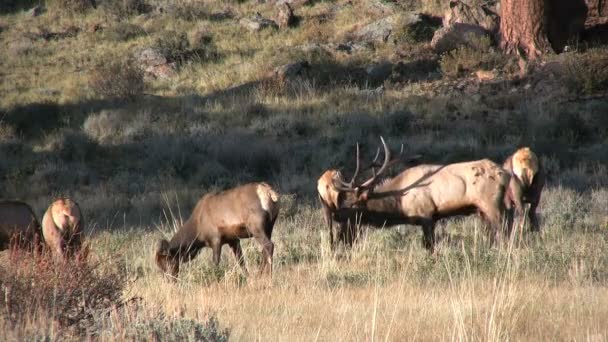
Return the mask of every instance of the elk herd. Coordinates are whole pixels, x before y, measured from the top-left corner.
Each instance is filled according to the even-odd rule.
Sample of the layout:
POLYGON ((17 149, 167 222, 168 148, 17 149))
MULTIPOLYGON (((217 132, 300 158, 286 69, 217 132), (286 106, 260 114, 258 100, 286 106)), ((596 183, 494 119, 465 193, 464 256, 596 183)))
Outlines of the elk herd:
MULTIPOLYGON (((409 167, 392 177, 386 175, 389 169, 404 160, 403 147, 395 158, 381 136, 381 147, 372 162, 362 168, 359 145, 356 146, 355 170, 348 182, 338 169, 326 170, 317 181, 317 191, 325 221, 328 227, 329 239, 332 250, 340 243, 350 247, 361 234, 360 227, 364 224, 376 227, 386 227, 403 224, 422 226, 423 245, 431 254, 435 251, 435 226, 438 220, 459 215, 479 214, 488 227, 490 245, 495 243, 502 233, 511 234, 513 229, 523 227, 526 215, 533 231, 539 230, 536 212, 545 180, 545 174, 537 156, 527 147, 521 148, 507 158, 502 166, 488 159, 477 160, 443 165, 425 164, 409 167), (362 172, 370 173, 366 180, 359 179, 362 172), (381 164, 378 160, 382 149, 384 158, 381 164)), ((239 239, 254 238, 261 247, 262 255, 260 272, 272 273, 274 246, 271 235, 279 212, 279 194, 263 181, 205 195, 198 201, 190 217, 177 231, 170 240, 160 239, 155 250, 155 262, 161 271, 174 279, 178 276, 180 264, 192 260, 205 247, 211 248, 213 264, 219 265, 222 245, 229 245, 241 269, 247 273, 239 239)), ((0 251, 12 246, 29 247, 36 250, 46 249, 59 259, 65 260, 82 255, 84 218, 78 204, 69 198, 58 198, 52 202, 46 211, 40 224, 30 206, 20 201, 0 201, 0 251)))

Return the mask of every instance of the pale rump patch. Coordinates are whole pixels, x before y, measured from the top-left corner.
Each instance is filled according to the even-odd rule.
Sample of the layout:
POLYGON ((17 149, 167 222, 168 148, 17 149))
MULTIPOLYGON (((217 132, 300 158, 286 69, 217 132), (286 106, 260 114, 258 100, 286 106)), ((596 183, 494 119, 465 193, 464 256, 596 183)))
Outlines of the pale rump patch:
POLYGON ((69 199, 57 199, 51 206, 51 212, 52 218, 54 223, 57 228, 63 231, 67 229, 72 228, 80 221, 80 211, 78 207, 74 202, 69 199))
POLYGON ((271 214, 272 218, 274 218, 278 215, 279 207, 278 203, 279 199, 279 195, 266 183, 263 182, 258 184, 256 189, 262 208, 267 212, 271 214))
POLYGON ((512 165, 513 173, 521 180, 524 185, 529 186, 532 184, 534 177, 538 171, 539 167, 539 162, 537 156, 527 146, 516 151, 512 158, 512 165))
POLYGON ((318 179, 317 186, 317 190, 319 195, 324 202, 332 207, 337 208, 338 206, 338 192, 334 189, 333 184, 334 178, 338 179, 342 179, 340 172, 335 170, 329 170, 324 172, 322 176, 318 179))

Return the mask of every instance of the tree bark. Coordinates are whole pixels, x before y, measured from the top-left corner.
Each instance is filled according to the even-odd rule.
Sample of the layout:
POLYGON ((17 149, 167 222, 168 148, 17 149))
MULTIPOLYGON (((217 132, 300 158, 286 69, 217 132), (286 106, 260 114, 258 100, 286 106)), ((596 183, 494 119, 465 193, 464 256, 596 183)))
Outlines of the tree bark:
POLYGON ((518 52, 533 60, 552 50, 558 53, 563 51, 565 46, 583 30, 587 12, 587 7, 584 0, 501 0, 501 20, 500 25, 501 47, 508 53, 518 52))
POLYGON ((523 53, 531 60, 533 60, 549 51, 550 47, 546 29, 546 0, 501 0, 500 26, 501 46, 507 53, 523 53))

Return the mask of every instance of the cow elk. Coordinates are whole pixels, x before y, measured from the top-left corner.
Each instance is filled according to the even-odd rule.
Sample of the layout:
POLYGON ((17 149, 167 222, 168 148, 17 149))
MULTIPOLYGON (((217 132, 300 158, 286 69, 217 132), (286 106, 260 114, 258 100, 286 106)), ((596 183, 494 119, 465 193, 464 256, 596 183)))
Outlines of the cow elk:
POLYGON ((76 256, 82 257, 85 255, 80 255, 83 242, 83 233, 84 221, 82 213, 78 204, 74 201, 68 198, 58 198, 53 201, 44 214, 42 222, 42 230, 45 242, 51 251, 55 255, 63 260, 76 256))
POLYGON ((156 263, 161 270, 175 279, 178 275, 180 263, 192 260, 203 247, 211 247, 213 261, 216 266, 219 265, 222 245, 229 244, 241 268, 246 272, 245 263, 240 243, 240 239, 253 237, 261 245, 263 258, 260 273, 267 269, 272 275, 272 261, 274 245, 271 239, 274 224, 279 213, 279 196, 267 183, 250 183, 217 193, 206 194, 197 203, 190 217, 174 235, 170 241, 164 240, 159 241, 156 252, 156 263))
POLYGON ((506 204, 508 211, 509 220, 508 229, 511 230, 514 222, 514 217, 518 217, 520 222, 519 227, 523 227, 524 221, 524 205, 529 204, 530 206, 527 213, 532 231, 539 231, 539 226, 536 211, 540 201, 541 195, 545 182, 545 172, 536 154, 529 147, 524 147, 519 149, 504 161, 503 168, 511 174, 510 182, 506 195, 506 204))
POLYGON ((392 178, 379 182, 379 178, 395 161, 391 159, 391 153, 382 137, 381 140, 385 159, 377 172, 373 171, 373 176, 364 182, 357 182, 360 161, 357 147, 357 166, 351 181, 345 182, 340 173, 334 170, 327 171, 318 182, 319 196, 324 203, 325 220, 332 218, 343 226, 359 217, 361 222, 380 227, 402 224, 422 225, 424 246, 433 254, 435 242, 434 228, 437 220, 458 215, 469 215, 478 212, 489 224, 491 229, 490 242, 494 242, 498 236, 503 221, 505 192, 509 182, 510 175, 498 165, 488 159, 444 165, 420 165, 409 168, 392 178))
POLYGON ((36 217, 30 206, 24 202, 4 200, 0 202, 0 250, 8 249, 13 246, 34 248, 39 251, 42 246, 42 234, 39 222, 36 217))

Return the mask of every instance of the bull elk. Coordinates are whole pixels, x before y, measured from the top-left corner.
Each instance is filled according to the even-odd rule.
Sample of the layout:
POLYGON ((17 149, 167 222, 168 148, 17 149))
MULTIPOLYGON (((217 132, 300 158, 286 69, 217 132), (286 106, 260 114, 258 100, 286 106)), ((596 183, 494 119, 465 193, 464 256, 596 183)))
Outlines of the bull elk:
POLYGON ((53 201, 44 214, 42 222, 42 230, 45 242, 50 249, 52 253, 64 260, 71 257, 78 255, 81 250, 83 239, 83 234, 84 220, 79 205, 74 201, 68 198, 58 198, 53 201))
POLYGON ((525 218, 523 214, 525 203, 530 205, 527 215, 531 226, 531 231, 539 231, 539 226, 536 211, 540 201, 541 195, 545 182, 545 172, 536 154, 528 147, 524 147, 519 149, 504 161, 503 168, 508 171, 511 175, 509 186, 506 195, 506 204, 510 222, 508 226, 511 230, 515 215, 520 218, 520 226, 523 226, 525 218))
POLYGON ((156 263, 161 270, 174 278, 178 277, 180 263, 192 260, 203 247, 211 247, 213 261, 216 266, 219 265, 222 245, 229 244, 241 268, 246 272, 245 264, 239 239, 254 237, 261 246, 263 255, 260 273, 267 269, 272 275, 272 261, 274 245, 271 239, 274 224, 279 213, 279 196, 267 183, 250 183, 217 193, 206 194, 197 203, 190 217, 169 241, 163 239, 159 241, 156 252, 156 263))
POLYGON ((394 177, 379 183, 379 178, 395 160, 391 160, 391 153, 383 138, 381 140, 384 151, 384 160, 378 171, 369 179, 360 183, 356 181, 360 167, 359 153, 357 147, 357 167, 350 182, 345 182, 340 173, 334 170, 327 171, 318 182, 319 197, 324 204, 325 219, 329 221, 334 220, 344 227, 357 216, 361 217, 361 222, 380 227, 402 224, 410 224, 422 226, 423 232, 423 244, 432 254, 434 250, 435 240, 434 230, 437 220, 458 215, 467 215, 478 213, 491 225, 491 244, 496 239, 502 225, 505 193, 510 177, 508 173, 495 163, 487 159, 444 165, 421 165, 409 168, 394 177))
POLYGON ((20 247, 34 247, 39 250, 42 245, 42 234, 39 222, 30 206, 24 202, 4 200, 0 202, 0 250, 4 250, 9 248, 14 244, 20 247))

